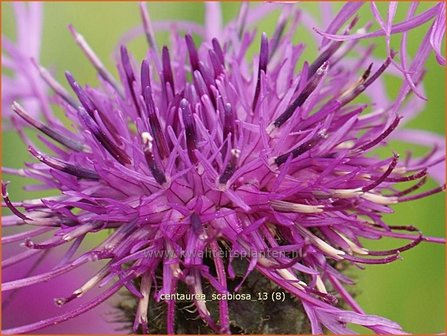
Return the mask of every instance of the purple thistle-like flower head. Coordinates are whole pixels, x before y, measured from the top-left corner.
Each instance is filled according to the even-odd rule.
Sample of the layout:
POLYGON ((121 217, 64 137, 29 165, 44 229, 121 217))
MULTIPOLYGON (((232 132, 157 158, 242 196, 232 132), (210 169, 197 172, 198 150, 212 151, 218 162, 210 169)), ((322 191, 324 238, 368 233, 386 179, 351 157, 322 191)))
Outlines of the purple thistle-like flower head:
MULTIPOLYGON (((140 62, 134 60, 124 44, 120 46, 118 56, 119 80, 114 79, 84 39, 72 26, 68 27, 76 42, 97 70, 101 83, 96 89, 77 82, 75 74, 65 73, 73 95, 64 90, 45 69, 40 68, 42 77, 55 93, 54 99, 72 122, 75 130, 69 131, 58 119, 47 116, 45 121, 38 120, 17 102, 11 107, 15 113, 48 137, 39 138, 52 154, 23 137, 36 161, 21 169, 3 169, 7 173, 37 179, 43 189, 55 189, 60 192, 53 197, 15 202, 8 196, 6 183, 2 183, 3 201, 14 214, 3 217, 3 226, 34 225, 32 231, 2 238, 6 244, 22 240, 28 250, 3 261, 3 268, 33 256, 68 244, 66 253, 58 266, 43 273, 3 283, 2 291, 11 291, 50 280, 88 263, 103 260, 105 266, 81 286, 54 302, 58 305, 65 305, 97 287, 106 288, 93 299, 61 315, 4 331, 5 334, 24 333, 62 322, 93 308, 125 286, 138 300, 134 329, 148 332, 147 314, 150 301, 173 295, 181 285, 194 297, 193 302, 200 318, 216 333, 229 333, 231 329, 228 301, 220 300, 217 316, 212 315, 203 297, 205 283, 214 293, 229 294, 228 280, 235 277, 233 263, 236 256, 243 255, 248 262, 245 276, 256 271, 299 300, 308 316, 313 334, 322 333, 323 327, 335 333, 351 333, 347 323, 359 324, 377 333, 402 333, 400 325, 384 318, 366 315, 343 286, 351 281, 335 266, 342 264, 385 264, 399 259, 401 253, 425 241, 440 243, 443 239, 426 237, 415 228, 388 226, 381 217, 390 212, 393 204, 415 200, 442 191, 444 186, 423 192, 417 191, 427 179, 427 170, 441 166, 444 161, 442 147, 417 160, 403 160, 395 153, 381 160, 372 152, 395 133, 411 102, 422 95, 421 79, 429 52, 433 48, 441 64, 440 43, 446 22, 438 14, 445 10, 445 3, 437 4, 417 16, 412 4, 406 22, 393 24, 395 5, 390 5, 388 18, 383 20, 373 3, 372 13, 381 26, 381 31, 368 33, 368 26, 358 28, 355 14, 363 3, 347 3, 325 31, 317 31, 324 37, 319 55, 296 70, 304 45, 292 43, 293 33, 300 20, 309 21, 310 16, 285 5, 273 35, 262 34, 260 40, 248 27, 272 8, 261 6, 251 11, 243 2, 238 18, 223 28, 218 3, 207 3, 206 29, 192 24, 177 22, 177 28, 191 32, 184 34, 173 30, 171 46, 158 48, 154 31, 164 25, 151 22, 145 6, 141 6, 144 33, 150 46, 147 57, 140 62), (404 33, 428 21, 433 22, 414 59, 409 62, 403 45, 399 64, 389 42, 393 34, 404 33), (410 240, 406 245, 386 251, 371 251, 362 246, 361 239, 377 239, 384 236, 410 240), (364 48, 357 42, 362 38, 386 36, 389 50, 386 58, 379 62, 371 57, 372 47, 364 48), (392 100, 383 95, 383 73, 392 72, 405 78, 398 97, 392 100), (108 232, 107 237, 96 247, 81 253, 80 247, 85 237, 96 232, 108 232), (259 50, 252 63, 247 59, 247 49, 259 41, 259 50), (400 182, 413 182, 413 186, 404 190, 396 189, 400 182), (352 311, 339 308, 337 295, 352 311), (368 97, 370 104, 356 103, 359 96, 368 97), (190 33, 199 35, 203 40, 199 45, 190 33)), ((167 300, 166 333, 175 333, 176 299, 167 300)))
MULTIPOLYGON (((27 4, 22 2, 14 2, 13 5, 16 24, 16 37, 15 42, 2 35, 2 65, 4 72, 2 75, 2 110, 4 116, 11 116, 11 104, 16 100, 20 100, 30 114, 35 117, 38 117, 42 110, 48 117, 50 114, 50 107, 43 80, 39 77, 39 73, 35 65, 39 60, 41 44, 42 18, 42 4, 37 2, 27 4)), ((21 120, 17 120, 20 125, 26 124, 21 120)))

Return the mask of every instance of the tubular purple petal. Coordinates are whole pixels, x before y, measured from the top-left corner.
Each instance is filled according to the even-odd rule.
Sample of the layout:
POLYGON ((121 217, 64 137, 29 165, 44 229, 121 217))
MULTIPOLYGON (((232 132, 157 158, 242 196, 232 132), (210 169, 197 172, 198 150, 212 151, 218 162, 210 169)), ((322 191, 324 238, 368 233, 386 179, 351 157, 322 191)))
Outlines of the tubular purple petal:
POLYGON ((165 82, 169 83, 174 93, 175 93, 174 78, 172 71, 170 58, 168 49, 165 45, 162 50, 162 54, 163 72, 163 78, 165 82))
POLYGON ((30 153, 40 161, 48 166, 61 171, 65 172, 69 174, 77 177, 92 180, 99 180, 99 175, 95 171, 81 167, 76 166, 72 164, 62 161, 62 160, 45 155, 36 150, 32 147, 29 147, 28 149, 30 153))
POLYGON ((131 163, 129 156, 119 147, 109 139, 104 132, 97 126, 93 120, 83 108, 79 106, 78 112, 81 119, 86 125, 88 129, 92 132, 94 136, 104 147, 116 160, 124 165, 131 163))
POLYGON ((98 57, 91 48, 85 40, 83 36, 76 31, 72 25, 69 25, 68 28, 76 42, 86 56, 92 64, 97 71, 100 76, 107 82, 120 94, 121 94, 120 88, 116 82, 113 77, 106 69, 98 57))
POLYGON ((258 73, 257 81, 252 106, 252 110, 255 112, 258 101, 261 87, 261 73, 266 73, 267 71, 267 65, 269 58, 269 51, 267 35, 264 32, 261 37, 260 52, 259 56, 258 73))
POLYGON ((164 185, 167 181, 165 176, 158 165, 152 151, 152 142, 153 140, 149 133, 142 133, 143 146, 143 150, 145 155, 146 161, 150 169, 152 174, 155 179, 160 185, 164 185))
POLYGON ((185 129, 184 128, 185 134, 187 147, 188 151, 188 155, 192 163, 195 164, 197 163, 197 158, 195 153, 197 137, 195 123, 189 102, 185 99, 182 99, 180 103, 180 109, 185 129))
POLYGON ((151 87, 147 86, 144 90, 144 98, 149 117, 149 121, 151 128, 152 132, 154 135, 156 144, 161 158, 164 159, 168 157, 169 149, 164 135, 162 131, 158 116, 157 116, 154 103, 152 98, 152 94, 151 87))
POLYGON ((303 90, 300 94, 287 108, 274 122, 273 125, 278 128, 282 126, 286 121, 290 119, 290 118, 298 107, 302 106, 303 104, 309 96, 315 89, 322 79, 326 73, 328 69, 328 64, 324 63, 318 70, 313 77, 312 76, 303 90))
POLYGON ((186 33, 185 38, 186 44, 188 49, 190 64, 191 64, 192 72, 199 70, 199 58, 197 50, 194 42, 191 35, 187 34, 186 33))

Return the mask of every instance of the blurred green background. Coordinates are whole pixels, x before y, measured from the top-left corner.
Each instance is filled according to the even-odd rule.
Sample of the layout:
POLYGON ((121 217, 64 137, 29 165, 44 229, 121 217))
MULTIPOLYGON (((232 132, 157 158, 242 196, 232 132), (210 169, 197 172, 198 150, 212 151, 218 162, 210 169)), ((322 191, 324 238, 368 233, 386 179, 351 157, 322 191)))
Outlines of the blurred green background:
MULTIPOLYGON (((381 315, 399 322, 409 333, 435 333, 445 331, 445 246, 425 243, 403 254, 404 260, 387 265, 367 266, 364 271, 351 270, 358 283, 356 291, 358 300, 367 313, 381 315)), ((108 68, 115 74, 113 53, 121 36, 132 28, 140 24, 140 16, 137 3, 129 2, 108 2, 56 3, 45 3, 44 10, 45 14, 42 46, 41 63, 55 72, 59 80, 65 83, 62 72, 70 70, 80 83, 93 85, 97 83, 96 73, 73 41, 66 26, 71 23, 87 40, 108 68)), ((444 193, 426 199, 395 206, 396 213, 387 217, 387 223, 397 225, 417 225, 426 235, 445 236, 445 208, 444 193)), ((424 112, 407 126, 445 134, 445 72, 431 54, 424 83, 428 101, 424 112)), ((149 3, 152 20, 189 20, 203 23, 204 7, 202 3, 179 2, 175 3, 149 3)), ((30 159, 24 146, 14 132, 3 132, 3 166, 18 167, 30 159)), ((14 38, 14 18, 11 5, 2 3, 2 31, 7 37, 14 38)), ((299 28, 295 40, 305 42, 309 45, 302 59, 313 60, 317 50, 308 29, 299 28)), ((21 189, 23 182, 13 177, 7 176, 13 183, 8 190, 14 199, 30 198, 21 189)), ((130 45, 136 60, 140 61, 144 56, 146 45, 144 38, 140 37, 130 45)), ((239 2, 222 4, 225 23, 237 15, 239 2)), ((410 55, 415 53, 418 43, 429 26, 425 25, 411 36, 409 44, 410 55)), ((275 26, 277 14, 273 14, 258 25, 258 32, 265 31, 271 34, 275 26)), ((314 15, 320 23, 321 6, 316 3, 298 4, 314 15)), ((366 246, 376 248, 393 248, 404 242, 384 240, 366 246)), ((361 11, 361 23, 372 19, 368 3, 361 11)), ((377 45, 376 56, 382 56, 386 53, 383 39, 375 39, 377 45)), ((396 23, 405 17, 408 4, 400 3, 396 23)), ((390 93, 395 93, 401 84, 397 81, 388 81, 390 93)), ((394 144, 393 150, 404 153, 408 148, 400 144, 394 144)), ((158 35, 159 44, 168 42, 166 33, 158 35)), ((382 13, 386 13, 386 3, 380 3, 382 13)), ((333 9, 340 8, 340 3, 333 3, 333 9)), ((420 10, 431 5, 424 2, 420 10)), ((427 188, 435 186, 435 182, 430 182, 427 188)), ((257 52, 258 46, 256 41, 253 52, 257 52)), ((397 39, 392 44, 398 48, 397 39)), ((422 153, 422 149, 410 146, 422 153)))

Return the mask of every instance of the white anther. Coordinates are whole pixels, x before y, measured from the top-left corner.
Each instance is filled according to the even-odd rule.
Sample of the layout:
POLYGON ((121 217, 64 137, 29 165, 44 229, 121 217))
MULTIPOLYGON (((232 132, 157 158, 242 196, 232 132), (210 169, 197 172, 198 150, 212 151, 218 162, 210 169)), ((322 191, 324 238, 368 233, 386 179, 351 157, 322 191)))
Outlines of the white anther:
POLYGON ((274 209, 280 211, 290 212, 305 213, 319 213, 323 212, 323 206, 321 205, 308 205, 288 202, 286 201, 273 200, 275 201, 271 201, 271 204, 274 209))

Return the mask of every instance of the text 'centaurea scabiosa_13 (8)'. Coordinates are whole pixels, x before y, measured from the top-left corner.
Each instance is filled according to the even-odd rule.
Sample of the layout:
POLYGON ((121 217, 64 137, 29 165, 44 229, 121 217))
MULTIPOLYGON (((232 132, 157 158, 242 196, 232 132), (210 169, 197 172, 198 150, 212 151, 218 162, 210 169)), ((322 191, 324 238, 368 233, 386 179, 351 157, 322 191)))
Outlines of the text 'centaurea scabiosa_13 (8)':
POLYGON ((401 253, 425 241, 443 243, 443 239, 424 236, 415 226, 389 226, 383 219, 394 204, 416 200, 444 190, 444 185, 420 192, 430 173, 436 180, 443 180, 444 146, 437 146, 423 158, 401 157, 385 143, 392 138, 407 140, 400 126, 425 97, 423 90, 424 63, 433 50, 440 65, 446 62, 440 51, 445 30, 445 3, 439 3, 419 12, 416 4, 410 4, 404 22, 393 22, 398 6, 390 2, 385 18, 372 2, 370 19, 379 27, 359 24, 357 13, 364 3, 347 3, 319 29, 309 14, 293 4, 270 4, 253 6, 243 3, 236 18, 224 26, 218 3, 206 3, 205 26, 186 22, 151 22, 145 4, 140 5, 143 27, 126 35, 117 51, 118 79, 113 76, 79 32, 69 25, 69 31, 98 74, 100 83, 96 88, 80 84, 71 72, 64 73, 71 91, 66 90, 48 70, 34 62, 34 68, 48 87, 35 96, 38 102, 45 90, 52 90, 51 103, 62 109, 74 128, 69 129, 47 109, 41 119, 17 101, 12 104, 13 122, 35 160, 19 169, 4 168, 2 172, 39 180, 39 188, 57 190, 55 196, 19 201, 8 195, 6 182, 2 182, 3 205, 13 213, 3 217, 3 226, 20 226, 32 229, 2 238, 5 245, 21 242, 27 250, 3 260, 3 267, 14 265, 29 257, 66 247, 60 263, 46 271, 3 283, 2 290, 8 292, 48 281, 89 263, 104 262, 101 270, 62 297, 53 298, 58 306, 73 305, 73 309, 47 319, 5 330, 5 334, 31 332, 69 319, 92 309, 125 287, 137 300, 133 330, 151 331, 150 304, 161 301, 165 308, 163 331, 170 334, 184 330, 178 322, 183 311, 181 293, 190 303, 204 330, 218 333, 243 332, 237 327, 230 299, 207 300, 212 293, 223 298, 242 291, 251 274, 257 274, 289 295, 308 317, 311 333, 352 333, 347 324, 357 324, 378 333, 403 333, 398 323, 375 315, 366 315, 343 285, 351 283, 342 270, 349 265, 386 264, 399 259, 401 253), (321 45, 318 55, 301 63, 304 44, 292 42, 299 24, 310 26, 321 45), (369 250, 360 241, 385 237, 407 239, 407 244, 388 250, 369 250), (410 59, 406 53, 407 33, 427 23, 428 28, 416 54, 410 59), (281 11, 276 28, 271 35, 253 30, 259 19, 274 9, 281 11), (126 47, 131 38, 142 33, 149 44, 146 57, 137 61, 126 47), (388 98, 382 77, 390 74, 403 83, 396 97, 388 98), (369 39, 383 36, 386 43, 385 58, 376 60, 369 39), (107 232, 103 241, 96 247, 83 250, 83 241, 96 232, 107 232), (166 29, 172 33, 170 46, 158 46, 156 32, 166 29), (22 132, 23 121, 40 131, 39 144, 22 132), (402 40, 398 50, 392 50, 391 41, 398 33, 402 40), (374 152, 380 146, 392 153, 383 159, 374 152), (75 303, 85 293, 96 295, 82 304, 75 303), (258 50, 252 62, 247 55, 253 44, 258 50), (240 258, 246 260, 241 274, 240 258), (412 184, 403 190, 400 185, 407 182, 412 184))

